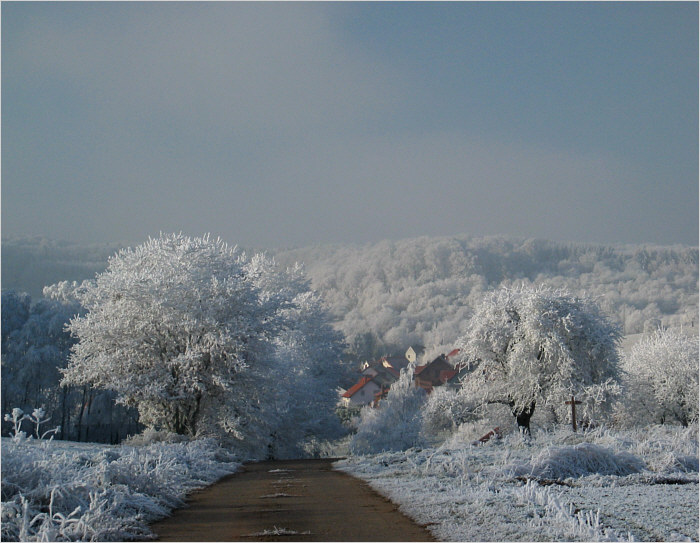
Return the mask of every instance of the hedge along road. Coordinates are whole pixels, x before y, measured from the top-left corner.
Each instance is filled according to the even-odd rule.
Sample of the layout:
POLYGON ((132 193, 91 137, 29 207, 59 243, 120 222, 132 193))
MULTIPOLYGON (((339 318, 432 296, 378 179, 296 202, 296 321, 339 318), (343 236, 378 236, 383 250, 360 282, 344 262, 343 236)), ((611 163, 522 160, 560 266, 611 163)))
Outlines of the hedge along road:
POLYGON ((187 506, 175 511, 172 516, 150 526, 161 541, 418 541, 435 541, 430 532, 399 512, 394 504, 374 491, 364 482, 349 475, 332 469, 332 459, 312 460, 268 461, 246 464, 242 470, 189 497, 187 506))

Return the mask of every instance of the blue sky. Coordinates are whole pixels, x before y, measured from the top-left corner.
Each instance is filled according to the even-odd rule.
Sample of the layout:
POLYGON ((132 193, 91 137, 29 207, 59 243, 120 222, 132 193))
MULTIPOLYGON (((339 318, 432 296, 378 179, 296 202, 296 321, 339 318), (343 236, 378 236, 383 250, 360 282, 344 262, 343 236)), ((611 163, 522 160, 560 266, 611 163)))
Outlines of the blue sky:
POLYGON ((30 2, 2 3, 2 236, 29 234, 81 242, 120 241, 139 242, 161 231, 208 232, 244 246, 273 247, 464 233, 476 235, 504 234, 567 241, 698 244, 698 3, 650 2, 248 3, 30 2))

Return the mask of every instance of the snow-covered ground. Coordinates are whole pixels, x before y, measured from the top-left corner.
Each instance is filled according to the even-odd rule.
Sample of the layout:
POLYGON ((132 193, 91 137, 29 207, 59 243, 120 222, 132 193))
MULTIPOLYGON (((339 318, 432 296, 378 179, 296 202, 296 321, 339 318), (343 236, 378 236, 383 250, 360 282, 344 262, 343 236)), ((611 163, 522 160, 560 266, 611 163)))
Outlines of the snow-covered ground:
POLYGON ((156 443, 140 446, 92 444, 55 441, 2 438, 2 541, 63 541, 67 540, 98 541, 141 539, 151 537, 148 524, 169 514, 172 509, 183 504, 187 492, 207 485, 238 468, 239 464, 213 441, 205 440, 176 443, 156 443))
POLYGON ((428 527, 438 539, 450 541, 588 541, 611 540, 665 541, 698 540, 698 427, 687 429, 655 427, 625 432, 600 429, 584 434, 574 434, 566 427, 552 433, 536 431, 528 442, 516 434, 476 446, 457 434, 439 447, 352 457, 336 463, 336 467, 366 480, 372 487, 398 504, 403 512, 428 527))

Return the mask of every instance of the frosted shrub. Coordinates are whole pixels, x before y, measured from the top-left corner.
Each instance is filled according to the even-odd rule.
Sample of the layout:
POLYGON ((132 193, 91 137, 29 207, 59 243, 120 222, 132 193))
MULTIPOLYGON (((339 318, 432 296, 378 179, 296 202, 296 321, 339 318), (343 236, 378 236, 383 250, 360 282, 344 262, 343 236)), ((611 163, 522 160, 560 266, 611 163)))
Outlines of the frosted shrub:
POLYGON ((150 428, 146 428, 140 433, 129 437, 123 442, 125 445, 136 446, 140 446, 149 445, 155 443, 181 443, 189 441, 191 439, 186 436, 163 430, 157 430, 150 428))
POLYGON ((422 418, 421 409, 425 402, 426 392, 420 388, 415 388, 411 380, 414 370, 413 365, 409 365, 407 369, 403 370, 398 381, 393 384, 386 398, 378 408, 365 407, 362 411, 358 432, 353 438, 350 445, 350 450, 355 454, 366 454, 384 451, 404 450, 417 445, 421 442, 420 434, 422 418))
POLYGON ((484 414, 479 409, 479 405, 474 402, 467 396, 447 387, 436 387, 428 397, 422 412, 422 431, 425 436, 432 439, 451 434, 463 423, 475 420, 484 414))
POLYGON ((554 446, 548 447, 535 456, 529 464, 516 469, 516 473, 533 475, 539 477, 558 479, 587 476, 592 474, 624 476, 642 471, 645 467, 644 462, 639 458, 627 452, 616 453, 610 449, 591 443, 584 442, 573 446, 554 446))
POLYGON ((238 464, 212 440, 201 440, 184 443, 158 443, 143 447, 120 446, 116 447, 53 443, 49 446, 42 446, 32 440, 18 441, 2 439, 2 540, 42 540, 60 541, 71 540, 102 541, 149 538, 148 523, 164 516, 174 507, 181 505, 188 492, 212 482, 237 468, 238 464))
POLYGON ((694 425, 684 428, 676 426, 656 425, 647 427, 617 432, 618 441, 624 441, 631 452, 643 458, 650 470, 661 473, 684 472, 698 472, 698 427, 694 425))
POLYGON ((624 365, 627 372, 627 392, 624 405, 620 410, 621 417, 629 424, 652 423, 674 423, 686 426, 698 421, 698 360, 699 354, 698 335, 690 336, 672 329, 657 331, 641 340, 624 360, 624 365))

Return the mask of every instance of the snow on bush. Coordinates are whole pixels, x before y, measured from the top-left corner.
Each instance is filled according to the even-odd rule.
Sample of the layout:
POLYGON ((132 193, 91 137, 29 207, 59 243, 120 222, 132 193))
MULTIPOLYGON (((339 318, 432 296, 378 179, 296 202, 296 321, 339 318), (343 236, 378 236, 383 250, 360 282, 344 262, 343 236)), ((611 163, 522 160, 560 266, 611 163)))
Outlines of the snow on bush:
POLYGON ((698 398, 699 376, 698 370, 699 344, 697 334, 690 335, 676 329, 658 330, 642 339, 624 359, 624 365, 627 372, 627 393, 624 407, 620 410, 626 420, 634 424, 654 422, 659 423, 670 422, 686 426, 698 421, 698 398))
POLYGON ((212 440, 201 440, 179 443, 154 443, 143 447, 93 445, 63 442, 2 438, 2 541, 90 541, 129 540, 152 537, 147 524, 167 515, 172 508, 183 505, 186 494, 236 470, 239 464, 212 440))
POLYGON ((400 450, 412 447, 421 443, 422 407, 425 403, 426 392, 422 389, 415 387, 412 381, 414 367, 412 364, 402 371, 399 380, 392 385, 385 400, 383 400, 378 408, 366 407, 362 409, 358 430, 351 440, 350 449, 354 454, 364 454, 389 450, 400 450))
POLYGON ((593 474, 623 476, 642 471, 645 466, 641 459, 627 452, 616 453, 612 450, 593 443, 580 443, 573 446, 555 446, 547 447, 534 457, 530 463, 515 470, 519 474, 527 474, 539 477, 555 479, 564 479, 572 477, 580 477, 593 474))

